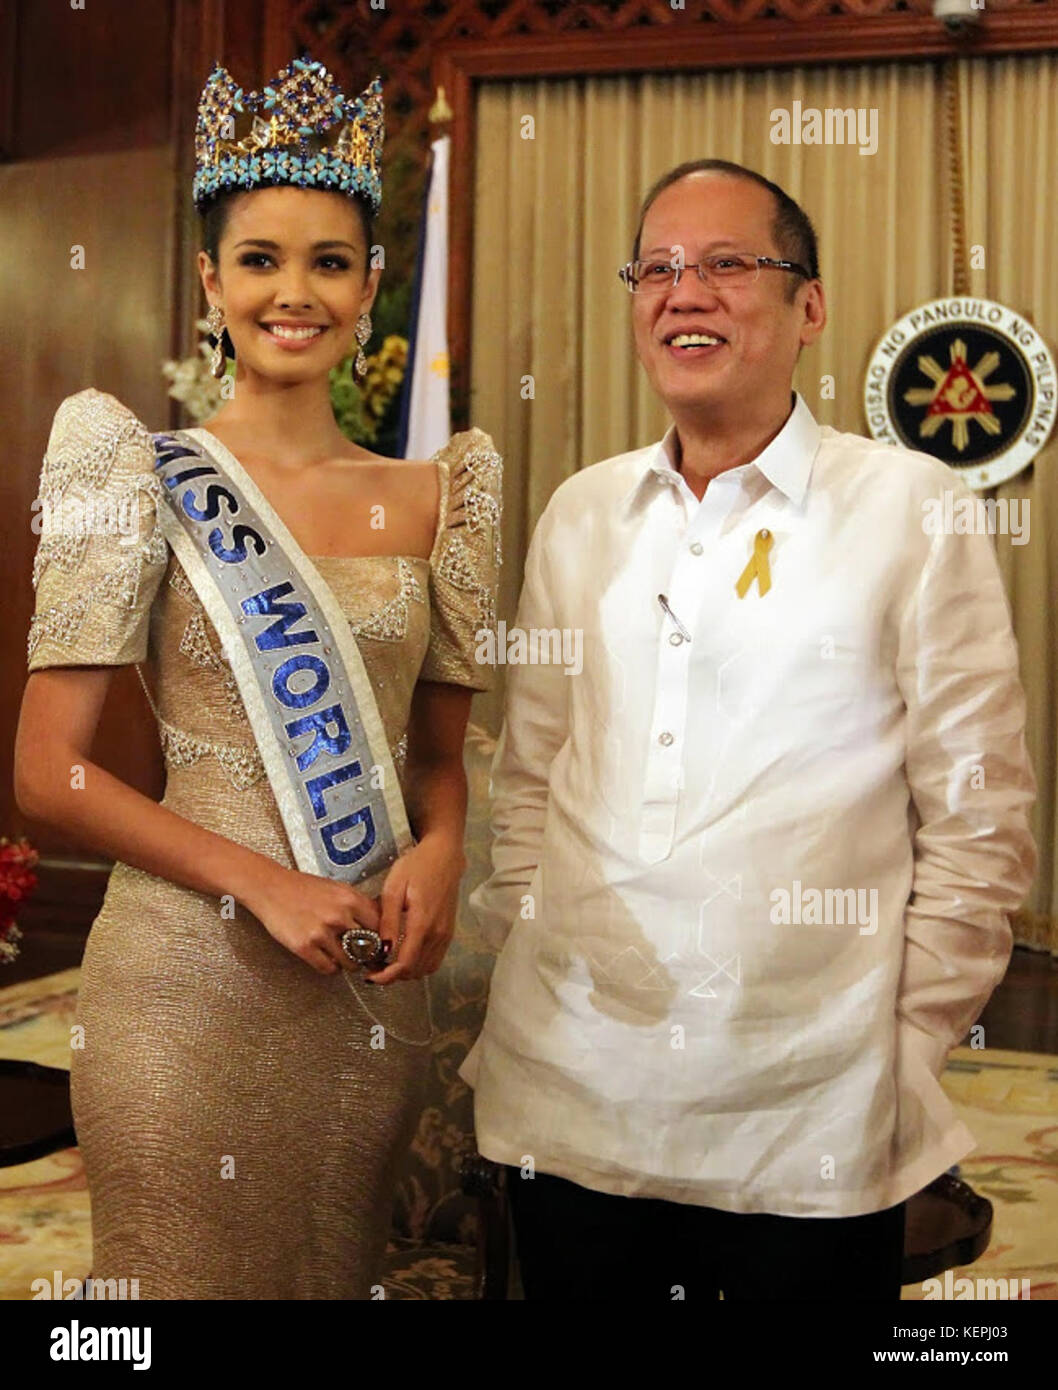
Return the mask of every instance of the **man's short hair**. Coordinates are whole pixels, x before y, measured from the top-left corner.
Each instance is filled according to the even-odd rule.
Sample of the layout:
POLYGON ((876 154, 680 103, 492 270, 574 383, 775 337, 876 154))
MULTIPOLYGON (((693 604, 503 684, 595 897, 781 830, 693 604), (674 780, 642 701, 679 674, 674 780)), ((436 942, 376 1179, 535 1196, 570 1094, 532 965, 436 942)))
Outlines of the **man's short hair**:
MULTIPOLYGON (((772 233, 783 258, 796 262, 806 268, 813 279, 819 277, 818 244, 816 232, 810 220, 801 208, 781 187, 757 172, 736 163, 720 159, 707 158, 684 162, 660 177, 648 192, 641 207, 632 258, 638 260, 645 217, 653 203, 663 190, 691 174, 699 172, 715 172, 753 181, 768 190, 776 203, 772 227, 772 233)), ((802 281, 800 277, 790 274, 786 297, 792 301, 802 281)))

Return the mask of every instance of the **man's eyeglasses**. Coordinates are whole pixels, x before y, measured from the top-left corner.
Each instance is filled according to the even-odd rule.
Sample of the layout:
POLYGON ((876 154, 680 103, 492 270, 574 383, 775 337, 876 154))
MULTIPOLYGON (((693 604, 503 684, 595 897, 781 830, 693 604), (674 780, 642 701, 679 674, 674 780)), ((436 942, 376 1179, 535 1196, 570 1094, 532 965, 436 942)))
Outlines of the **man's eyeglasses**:
MULTIPOLYGON (((762 266, 792 272, 811 280, 809 271, 797 263, 744 253, 721 253, 706 257, 695 265, 700 279, 709 287, 716 287, 747 284, 757 280, 762 266)), ((682 269, 686 268, 665 260, 640 260, 627 263, 617 273, 631 293, 665 293, 678 285, 682 269)))

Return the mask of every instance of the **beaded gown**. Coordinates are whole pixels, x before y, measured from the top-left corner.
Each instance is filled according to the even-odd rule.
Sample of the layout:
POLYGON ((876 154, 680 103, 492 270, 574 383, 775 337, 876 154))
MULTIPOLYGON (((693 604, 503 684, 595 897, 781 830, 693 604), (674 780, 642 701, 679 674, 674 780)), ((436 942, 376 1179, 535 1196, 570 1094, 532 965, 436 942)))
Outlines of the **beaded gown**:
MULTIPOLYGON (((378 1283, 398 1171, 418 1120, 429 1052, 426 986, 422 980, 351 990, 346 973, 324 977, 280 945, 246 909, 117 863, 85 950, 78 1007, 84 1047, 72 1051, 71 1086, 74 1117, 92 1202, 94 1279, 138 1278, 140 1298, 368 1298, 378 1283), (385 1047, 371 1046, 373 1023, 385 1024, 385 1047)), ((166 766, 165 807, 294 869, 287 837, 231 671, 214 628, 160 530, 152 444, 146 427, 113 397, 88 389, 63 401, 56 414, 42 471, 40 499, 54 508, 75 497, 106 498, 129 534, 43 534, 34 565, 36 607, 29 635, 29 668, 153 664, 155 709, 166 766)), ((347 617, 365 664, 399 777, 403 775, 409 708, 417 679, 487 689, 490 669, 475 662, 476 630, 493 622, 498 563, 501 462, 487 434, 471 428, 435 454, 442 496, 431 557, 312 558, 347 617)))

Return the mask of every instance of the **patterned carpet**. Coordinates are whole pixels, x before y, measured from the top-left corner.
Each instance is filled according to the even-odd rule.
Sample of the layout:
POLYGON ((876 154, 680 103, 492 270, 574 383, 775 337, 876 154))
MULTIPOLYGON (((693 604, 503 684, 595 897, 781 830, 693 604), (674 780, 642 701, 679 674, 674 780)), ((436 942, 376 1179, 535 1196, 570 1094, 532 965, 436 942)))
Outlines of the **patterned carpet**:
MULTIPOLYGON (((996 1206, 991 1247, 975 1265, 952 1276, 1030 1279, 1032 1299, 1058 1299, 1058 1056, 958 1048, 949 1061, 943 1085, 980 1145, 961 1166, 960 1175, 996 1206)), ((88 1196, 78 1150, 70 1149, 22 1166, 0 1168, 0 1301, 30 1298, 32 1281, 61 1271, 65 1277, 84 1276, 90 1266, 91 1240, 88 1196)), ((0 990, 0 1056, 66 1067, 79 971, 73 970, 0 990)), ((386 1297, 423 1298, 423 1279, 429 1278, 430 1298, 469 1298, 470 1281, 442 1246, 411 1252, 404 1241, 393 1243, 386 1297), (419 1280, 407 1275, 412 1263, 419 1280)), ((904 1299, 921 1299, 922 1289, 905 1287, 904 1299)))

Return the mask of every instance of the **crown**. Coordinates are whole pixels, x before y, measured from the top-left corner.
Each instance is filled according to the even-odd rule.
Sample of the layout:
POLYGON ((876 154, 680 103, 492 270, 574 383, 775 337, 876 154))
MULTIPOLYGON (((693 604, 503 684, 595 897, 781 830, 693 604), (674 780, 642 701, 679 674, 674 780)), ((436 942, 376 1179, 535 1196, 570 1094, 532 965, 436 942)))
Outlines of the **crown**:
POLYGON ((223 192, 289 184, 366 195, 376 214, 382 201, 380 172, 384 127, 381 81, 377 76, 355 100, 346 98, 327 69, 320 62, 296 59, 259 92, 244 92, 219 62, 206 82, 199 104, 195 140, 196 167, 192 189, 195 206, 201 213, 212 197, 223 192))

